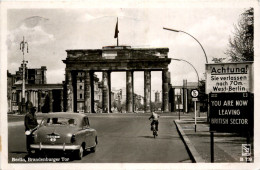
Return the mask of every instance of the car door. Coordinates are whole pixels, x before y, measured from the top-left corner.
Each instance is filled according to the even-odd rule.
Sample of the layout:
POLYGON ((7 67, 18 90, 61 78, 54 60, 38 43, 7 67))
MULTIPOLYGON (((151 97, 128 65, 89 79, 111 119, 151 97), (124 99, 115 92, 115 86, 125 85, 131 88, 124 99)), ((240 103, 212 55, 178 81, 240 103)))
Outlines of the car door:
POLYGON ((95 142, 94 129, 90 128, 88 117, 84 117, 83 120, 83 129, 84 129, 86 134, 85 137, 86 137, 85 139, 86 143, 86 147, 90 147, 94 146, 95 143, 93 142, 95 142))

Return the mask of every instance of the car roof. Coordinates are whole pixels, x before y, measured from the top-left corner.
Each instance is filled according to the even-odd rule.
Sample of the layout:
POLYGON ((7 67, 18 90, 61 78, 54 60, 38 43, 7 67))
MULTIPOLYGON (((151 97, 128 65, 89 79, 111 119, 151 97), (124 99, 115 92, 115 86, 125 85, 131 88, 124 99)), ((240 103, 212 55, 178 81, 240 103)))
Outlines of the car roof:
POLYGON ((58 112, 54 113, 49 113, 42 115, 47 118, 59 117, 66 118, 81 119, 84 117, 88 116, 87 115, 80 113, 73 113, 61 112, 58 112))
POLYGON ((76 125, 81 126, 82 124, 82 119, 85 117, 87 117, 87 115, 81 113, 77 113, 61 112, 57 112, 53 113, 48 113, 43 115, 44 120, 46 118, 53 118, 57 117, 60 118, 65 118, 74 119, 78 120, 78 124, 76 125))

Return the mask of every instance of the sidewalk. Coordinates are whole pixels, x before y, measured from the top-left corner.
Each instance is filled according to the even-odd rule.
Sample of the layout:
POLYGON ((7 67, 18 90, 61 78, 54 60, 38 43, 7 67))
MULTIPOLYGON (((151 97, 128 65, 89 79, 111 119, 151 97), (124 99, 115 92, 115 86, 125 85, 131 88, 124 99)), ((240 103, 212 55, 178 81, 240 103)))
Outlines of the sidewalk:
MULTIPOLYGON (((206 123, 207 119, 205 113, 201 113, 199 118, 197 116, 197 127, 195 133, 194 118, 194 113, 185 114, 186 118, 179 120, 178 119, 174 121, 178 130, 178 131, 182 138, 191 156, 193 157, 194 161, 199 163, 203 162, 210 163, 211 161, 210 143, 210 139, 209 124, 206 123)), ((214 163, 223 163, 228 162, 230 163, 235 162, 237 163, 242 162, 246 163, 245 157, 242 157, 242 144, 246 144, 246 137, 241 137, 237 134, 231 133, 214 133, 214 163)), ((251 150, 252 155, 254 150, 251 150)), ((253 146, 251 142, 251 148, 253 146)))

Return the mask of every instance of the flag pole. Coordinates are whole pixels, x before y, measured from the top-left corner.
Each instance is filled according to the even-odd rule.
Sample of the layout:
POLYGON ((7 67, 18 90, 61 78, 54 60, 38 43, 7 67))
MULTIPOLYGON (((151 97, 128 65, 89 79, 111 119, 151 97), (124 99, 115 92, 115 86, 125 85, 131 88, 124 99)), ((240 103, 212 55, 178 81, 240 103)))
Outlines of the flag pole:
POLYGON ((118 33, 119 35, 118 24, 118 16, 117 19, 115 30, 115 33, 114 38, 117 38, 117 46, 119 46, 119 38, 118 33))
MULTIPOLYGON (((117 37, 117 46, 119 46, 119 34, 117 37)), ((118 25, 118 16, 117 18, 117 27, 118 25)), ((117 29, 118 33, 119 31, 118 30, 118 26, 117 29)))

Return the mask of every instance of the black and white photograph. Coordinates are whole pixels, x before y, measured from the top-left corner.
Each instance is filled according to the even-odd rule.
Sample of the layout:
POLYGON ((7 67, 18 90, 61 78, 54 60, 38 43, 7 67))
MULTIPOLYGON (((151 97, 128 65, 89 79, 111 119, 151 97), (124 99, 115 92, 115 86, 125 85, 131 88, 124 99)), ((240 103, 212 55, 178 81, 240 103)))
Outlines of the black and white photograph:
POLYGON ((1 75, 0 92, 1 126, 0 151, 1 169, 154 169, 259 169, 259 133, 258 122, 259 118, 257 104, 259 43, 259 0, 241 1, 236 0, 214 1, 124 1, 100 1, 48 1, 4 1, 0 2, 1 75))

